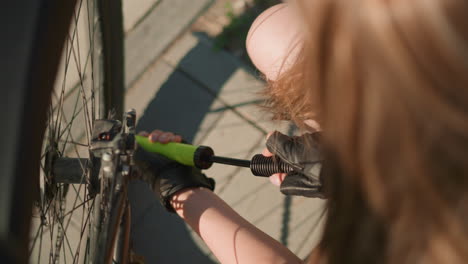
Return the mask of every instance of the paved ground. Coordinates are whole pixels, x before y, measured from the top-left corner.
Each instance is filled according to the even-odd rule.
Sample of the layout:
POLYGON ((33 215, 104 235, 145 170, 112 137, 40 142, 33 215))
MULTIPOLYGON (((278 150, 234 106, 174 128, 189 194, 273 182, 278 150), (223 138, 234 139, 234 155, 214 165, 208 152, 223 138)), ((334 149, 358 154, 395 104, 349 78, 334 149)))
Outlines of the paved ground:
MULTIPOLYGON (((206 34, 192 32, 189 27, 212 3, 208 0, 149 0, 135 1, 125 0, 124 5, 125 10, 127 87, 126 107, 136 109, 139 116, 138 129, 143 130, 161 129, 176 132, 195 144, 211 146, 217 154, 239 158, 249 158, 263 149, 265 133, 275 129, 292 134, 296 132, 295 127, 287 123, 273 123, 257 106, 262 100, 256 93, 264 87, 253 69, 249 68, 231 54, 213 49, 210 37, 206 34)), ((304 258, 315 244, 320 228, 318 222, 323 204, 319 200, 283 196, 267 179, 253 177, 247 169, 215 165, 205 173, 217 180, 216 192, 241 215, 304 258)), ((137 253, 143 255, 148 263, 218 263, 205 246, 177 216, 165 212, 145 184, 136 182, 131 187, 133 245, 137 253)))

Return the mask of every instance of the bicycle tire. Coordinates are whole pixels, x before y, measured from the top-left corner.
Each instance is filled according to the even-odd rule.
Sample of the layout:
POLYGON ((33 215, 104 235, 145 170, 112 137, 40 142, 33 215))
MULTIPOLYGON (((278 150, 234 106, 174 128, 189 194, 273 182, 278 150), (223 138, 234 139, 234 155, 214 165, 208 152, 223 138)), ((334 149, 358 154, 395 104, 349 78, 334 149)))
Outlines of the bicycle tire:
MULTIPOLYGON (((19 14, 30 14, 33 19, 22 25, 30 35, 24 49, 13 49, 13 54, 19 57, 26 51, 25 60, 17 62, 19 68, 24 69, 19 75, 25 82, 9 82, 7 77, 5 83, 11 83, 15 90, 7 90, 7 98, 13 100, 18 105, 23 106, 22 111, 14 111, 9 114, 13 124, 6 132, 7 136, 15 134, 14 142, 4 151, 13 153, 12 158, 6 162, 2 163, 2 183, 7 182, 11 183, 0 188, 10 206, 1 206, 0 245, 0 259, 2 263, 24 263, 28 261, 30 241, 31 210, 33 200, 38 197, 37 190, 31 182, 36 182, 39 175, 40 159, 47 115, 47 109, 51 102, 52 85, 55 79, 68 30, 76 5, 73 1, 25 1, 11 3, 12 9, 6 8, 10 13, 13 9, 19 14), (27 161, 28 165, 23 164, 27 161)), ((104 59, 102 63, 104 71, 103 87, 104 91, 104 112, 113 107, 116 118, 122 117, 124 84, 123 75, 123 38, 121 1, 99 0, 98 5, 103 52, 104 59)), ((16 39, 18 34, 10 34, 12 42, 16 39)), ((77 0, 78 4, 84 0, 77 0)))

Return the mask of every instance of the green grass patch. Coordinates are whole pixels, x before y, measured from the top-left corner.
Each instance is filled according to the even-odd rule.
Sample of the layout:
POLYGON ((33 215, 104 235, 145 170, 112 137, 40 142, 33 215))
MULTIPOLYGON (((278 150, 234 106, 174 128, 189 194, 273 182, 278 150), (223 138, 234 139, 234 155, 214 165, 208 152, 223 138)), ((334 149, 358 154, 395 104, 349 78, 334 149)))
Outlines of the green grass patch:
POLYGON ((240 57, 249 64, 251 64, 250 60, 248 57, 245 44, 248 32, 251 25, 257 16, 269 7, 282 2, 278 0, 255 0, 253 4, 249 4, 243 13, 235 16, 231 2, 226 3, 226 16, 230 19, 230 23, 224 27, 222 32, 215 38, 214 43, 215 49, 224 49, 240 57))

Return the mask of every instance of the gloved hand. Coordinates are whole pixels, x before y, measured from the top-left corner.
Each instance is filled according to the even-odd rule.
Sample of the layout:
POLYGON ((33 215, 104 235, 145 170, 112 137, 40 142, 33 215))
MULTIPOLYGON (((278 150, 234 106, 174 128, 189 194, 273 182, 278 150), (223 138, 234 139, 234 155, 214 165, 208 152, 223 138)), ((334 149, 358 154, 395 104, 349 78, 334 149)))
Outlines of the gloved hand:
POLYGON ((280 190, 283 194, 290 195, 294 195, 323 198, 321 172, 323 158, 321 153, 320 144, 320 132, 309 133, 296 137, 290 137, 276 131, 268 138, 266 143, 267 149, 273 154, 278 157, 283 161, 294 167, 294 171, 288 173, 284 179, 280 186, 280 190))
POLYGON ((174 208, 170 205, 170 200, 172 196, 179 191, 186 188, 203 187, 207 188, 213 191, 215 186, 215 181, 211 178, 206 177, 199 169, 183 165, 178 163, 158 154, 148 152, 139 147, 138 147, 134 154, 134 159, 138 172, 142 178, 151 184, 154 191, 159 194, 160 201, 166 208, 169 212, 174 212, 174 208))

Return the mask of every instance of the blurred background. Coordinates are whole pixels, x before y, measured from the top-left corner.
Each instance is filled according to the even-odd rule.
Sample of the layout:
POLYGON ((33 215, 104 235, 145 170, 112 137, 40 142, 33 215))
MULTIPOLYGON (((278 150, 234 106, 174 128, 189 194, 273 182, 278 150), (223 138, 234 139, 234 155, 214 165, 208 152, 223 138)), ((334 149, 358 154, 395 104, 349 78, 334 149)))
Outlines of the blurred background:
MULTIPOLYGON (((263 103, 259 93, 264 87, 264 83, 250 62, 245 49, 245 41, 250 24, 265 9, 281 2, 273 0, 124 0, 126 91, 126 108, 135 108, 139 119, 137 129, 149 131, 158 129, 175 132, 194 144, 211 146, 218 155, 238 158, 249 159, 264 148, 265 135, 270 131, 278 130, 291 135, 298 132, 295 126, 287 122, 270 121, 270 116, 259 107, 263 103)), ((285 197, 265 178, 257 178, 251 175, 248 169, 219 165, 215 165, 205 173, 217 181, 216 192, 240 214, 259 228, 285 245, 302 258, 306 258, 317 242, 321 227, 323 207, 323 201, 298 197, 285 197)), ((132 207, 132 243, 136 254, 144 257, 147 263, 217 263, 216 259, 197 236, 176 216, 165 211, 145 184, 141 182, 134 182, 129 190, 132 207)))

